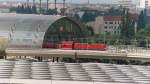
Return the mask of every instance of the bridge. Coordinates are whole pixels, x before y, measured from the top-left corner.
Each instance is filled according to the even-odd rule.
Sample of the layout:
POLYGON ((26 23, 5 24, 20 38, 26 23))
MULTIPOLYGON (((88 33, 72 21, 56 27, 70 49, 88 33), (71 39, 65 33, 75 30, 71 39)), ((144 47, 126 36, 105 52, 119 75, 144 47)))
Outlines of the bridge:
POLYGON ((120 59, 134 59, 135 61, 135 59, 139 60, 137 59, 143 60, 141 59, 145 60, 149 60, 150 58, 150 50, 148 49, 138 49, 140 48, 134 49, 116 49, 118 48, 111 50, 112 49, 108 49, 107 51, 89 50, 69 50, 65 49, 67 50, 61 49, 40 49, 34 48, 36 49, 28 48, 21 49, 19 48, 8 48, 5 50, 6 54, 7 57, 14 56, 32 56, 49 57, 61 57, 59 58, 67 57, 75 59, 78 58, 92 58, 97 59, 101 58, 120 59))

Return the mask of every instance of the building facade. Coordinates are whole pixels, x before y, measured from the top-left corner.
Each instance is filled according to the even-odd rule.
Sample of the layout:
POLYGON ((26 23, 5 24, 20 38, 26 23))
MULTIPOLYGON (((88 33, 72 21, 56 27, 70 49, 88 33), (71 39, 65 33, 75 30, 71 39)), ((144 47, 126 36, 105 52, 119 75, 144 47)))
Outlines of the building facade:
POLYGON ((119 4, 124 7, 127 8, 129 8, 132 4, 133 6, 132 1, 132 0, 119 0, 119 4))
POLYGON ((120 28, 119 27, 121 23, 121 19, 122 20, 121 16, 104 16, 104 23, 105 21, 104 26, 104 32, 107 32, 111 34, 119 35, 120 33, 120 28))
POLYGON ((140 8, 146 8, 150 6, 150 0, 140 0, 140 8))
POLYGON ((89 22, 88 21, 87 25, 92 27, 96 35, 97 34, 103 33, 106 32, 104 33, 109 33, 115 35, 119 35, 120 33, 120 28, 119 27, 121 23, 122 17, 120 16, 99 16, 97 17, 96 17, 95 21, 89 22))

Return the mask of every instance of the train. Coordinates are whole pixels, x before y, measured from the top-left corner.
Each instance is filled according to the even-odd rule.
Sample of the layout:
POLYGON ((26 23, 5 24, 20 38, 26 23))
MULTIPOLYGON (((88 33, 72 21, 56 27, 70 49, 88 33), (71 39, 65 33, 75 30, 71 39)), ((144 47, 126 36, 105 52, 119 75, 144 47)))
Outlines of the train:
POLYGON ((52 48, 63 49, 78 50, 98 50, 103 51, 107 50, 107 45, 103 43, 83 43, 71 41, 62 41, 58 43, 53 43, 49 42, 43 43, 43 48, 52 48))

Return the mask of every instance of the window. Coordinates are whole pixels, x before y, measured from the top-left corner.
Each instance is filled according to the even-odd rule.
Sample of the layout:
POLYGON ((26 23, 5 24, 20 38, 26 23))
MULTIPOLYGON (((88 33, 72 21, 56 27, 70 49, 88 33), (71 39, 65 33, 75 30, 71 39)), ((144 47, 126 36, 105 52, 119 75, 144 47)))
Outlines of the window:
POLYGON ((115 29, 115 26, 112 27, 115 29))
POLYGON ((31 43, 32 39, 23 39, 23 42, 30 43, 31 43))
POLYGON ((107 24, 107 21, 104 23, 107 24))
POLYGON ((109 24, 113 24, 112 20, 110 23, 109 21, 109 24))
POLYGON ((105 29, 107 29, 107 26, 105 26, 105 29))
POLYGON ((118 32, 114 31, 114 35, 115 34, 118 32))

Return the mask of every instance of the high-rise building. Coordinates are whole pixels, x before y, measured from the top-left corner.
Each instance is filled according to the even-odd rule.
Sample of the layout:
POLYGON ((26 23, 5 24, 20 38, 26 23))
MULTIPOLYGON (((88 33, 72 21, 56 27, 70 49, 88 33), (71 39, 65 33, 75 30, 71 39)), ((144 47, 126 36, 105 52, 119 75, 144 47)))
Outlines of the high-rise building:
POLYGON ((135 1, 131 0, 119 0, 118 4, 124 8, 130 9, 129 10, 129 12, 132 13, 137 13, 137 5, 135 1))
POLYGON ((124 7, 126 8, 130 8, 132 4, 132 0, 119 0, 119 4, 124 7))
POLYGON ((145 0, 145 8, 148 8, 149 6, 149 0, 145 0))
POLYGON ((150 0, 140 0, 140 8, 146 8, 150 6, 150 0))

